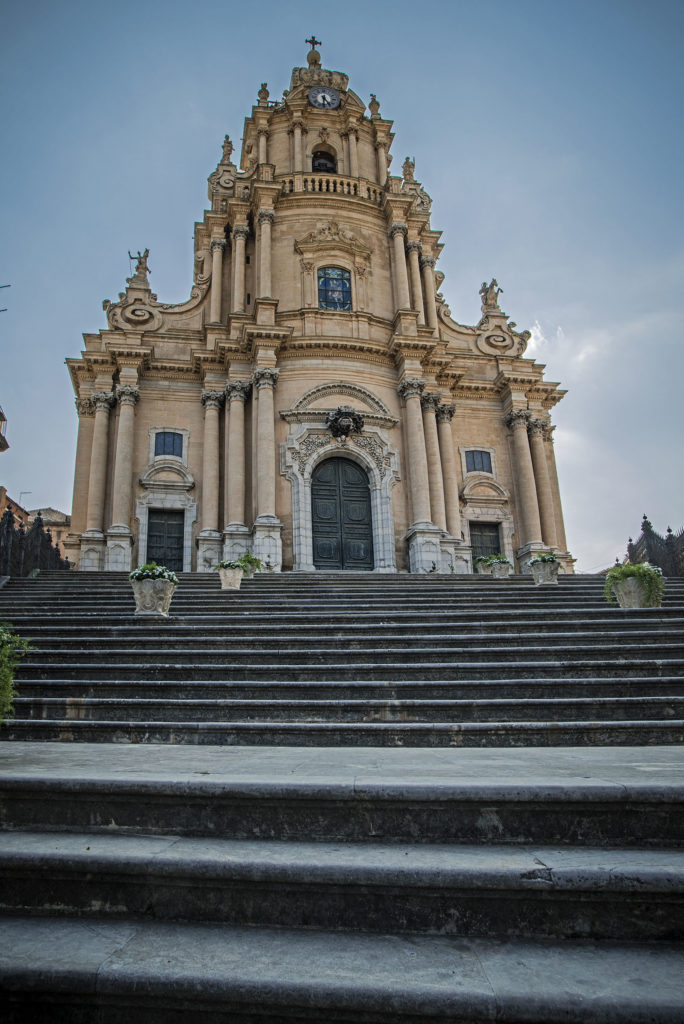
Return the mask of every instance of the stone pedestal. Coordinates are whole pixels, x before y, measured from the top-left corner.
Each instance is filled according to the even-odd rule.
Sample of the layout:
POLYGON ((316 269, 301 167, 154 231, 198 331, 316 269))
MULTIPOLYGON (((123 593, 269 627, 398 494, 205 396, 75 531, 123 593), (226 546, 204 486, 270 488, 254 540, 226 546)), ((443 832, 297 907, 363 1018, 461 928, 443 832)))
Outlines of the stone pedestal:
POLYGON ((521 574, 530 575, 529 563, 531 559, 540 555, 549 553, 548 548, 542 544, 537 542, 533 542, 525 545, 517 549, 516 554, 519 564, 521 574))
POLYGON ((132 568, 132 551, 134 540, 131 530, 127 526, 115 525, 108 528, 106 536, 105 563, 104 568, 109 571, 121 571, 130 572, 132 568))
POLYGON ((101 530, 91 529, 86 531, 81 535, 80 546, 79 571, 101 571, 104 567, 105 545, 105 537, 101 530))
POLYGON ((446 533, 443 533, 440 541, 441 557, 440 572, 444 574, 467 574, 471 572, 472 559, 470 547, 446 533))
POLYGON ((276 516, 263 515, 258 517, 254 524, 252 532, 252 551, 255 556, 260 559, 265 568, 269 567, 276 572, 280 572, 282 567, 282 524, 276 516))
POLYGON ((413 524, 406 535, 409 559, 409 572, 414 573, 425 573, 433 570, 433 565, 439 569, 442 564, 442 553, 441 544, 443 535, 439 529, 429 522, 413 524))
POLYGON ((211 572, 213 568, 221 559, 222 535, 219 531, 205 529, 200 532, 198 539, 198 547, 197 572, 211 572))
POLYGON ((238 522, 231 522, 225 528, 223 534, 223 551, 222 558, 227 561, 234 561, 239 559, 246 551, 250 550, 251 540, 251 532, 249 528, 243 524, 238 522))

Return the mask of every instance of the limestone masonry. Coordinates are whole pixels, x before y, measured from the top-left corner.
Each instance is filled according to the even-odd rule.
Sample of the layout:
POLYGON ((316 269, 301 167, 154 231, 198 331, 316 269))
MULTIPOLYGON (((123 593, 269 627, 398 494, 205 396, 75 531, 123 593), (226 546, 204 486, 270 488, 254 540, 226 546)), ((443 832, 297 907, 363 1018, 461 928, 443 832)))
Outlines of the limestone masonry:
POLYGON ((482 317, 475 327, 456 323, 440 291, 444 276, 434 268, 443 246, 430 221, 431 198, 414 176, 414 160, 405 159, 401 176, 389 173, 392 122, 381 117, 375 95, 367 106, 349 87, 347 74, 324 69, 313 40, 306 68, 293 68, 289 91, 273 102, 264 83, 245 123, 239 169, 227 135, 219 165, 209 178, 209 208, 195 228, 194 281, 188 301, 174 306, 159 302, 149 286, 149 251, 137 252, 135 270, 116 302, 105 302, 108 328, 86 336, 81 358, 68 359, 79 417, 73 508, 66 554, 84 570, 123 570, 152 559, 182 571, 208 572, 221 557, 234 558, 248 548, 276 569, 471 572, 474 556, 502 551, 524 572, 531 556, 552 548, 567 572, 573 571, 564 533, 549 413, 565 392, 543 379, 543 366, 524 358, 529 332, 520 332, 500 306, 497 280, 481 285, 482 317))

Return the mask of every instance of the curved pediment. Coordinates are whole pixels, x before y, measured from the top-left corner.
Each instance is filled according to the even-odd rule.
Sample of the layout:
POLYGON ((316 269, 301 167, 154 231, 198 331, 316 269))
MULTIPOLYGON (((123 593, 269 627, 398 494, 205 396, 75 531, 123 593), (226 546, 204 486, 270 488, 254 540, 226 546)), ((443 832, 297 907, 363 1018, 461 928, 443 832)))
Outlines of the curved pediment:
POLYGON ((469 475, 462 489, 462 495, 464 499, 474 498, 494 500, 497 502, 508 501, 509 497, 509 492, 490 476, 486 474, 469 474, 469 475))
POLYGON ((156 459, 145 471, 140 479, 140 484, 147 489, 188 490, 194 488, 195 484, 194 478, 183 464, 174 459, 156 459))
POLYGON ((345 382, 332 382, 327 384, 317 386, 304 393, 292 407, 292 412, 297 412, 314 407, 326 408, 331 405, 332 396, 344 396, 363 409, 382 415, 389 416, 391 412, 384 403, 371 392, 363 387, 345 382))

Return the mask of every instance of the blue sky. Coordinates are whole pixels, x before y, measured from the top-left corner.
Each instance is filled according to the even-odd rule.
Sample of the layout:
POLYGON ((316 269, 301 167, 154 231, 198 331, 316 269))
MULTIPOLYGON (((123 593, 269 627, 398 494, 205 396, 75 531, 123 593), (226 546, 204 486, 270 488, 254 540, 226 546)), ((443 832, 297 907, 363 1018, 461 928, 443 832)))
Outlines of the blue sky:
POLYGON ((175 0, 36 2, 4 11, 0 47, 4 159, 0 168, 3 230, 0 257, 1 306, 0 402, 8 418, 9 451, 0 457, 0 483, 28 506, 49 505, 70 510, 76 423, 73 395, 63 359, 81 352, 81 334, 105 327, 102 299, 116 297, 129 270, 127 251, 150 247, 151 282, 161 301, 181 301, 190 293, 193 225, 206 206, 206 178, 216 165, 225 132, 239 145, 243 121, 264 79, 274 99, 288 86, 291 67, 305 63, 307 36, 322 38, 323 64, 350 74, 350 85, 365 101, 376 92, 383 116, 395 119, 394 171, 408 154, 416 158, 416 174, 433 198, 432 225, 443 232, 444 292, 455 320, 477 322, 480 282, 495 275, 504 289, 501 306, 534 337, 529 350, 570 393, 555 411, 557 456, 569 544, 583 571, 612 563, 647 511, 656 529, 684 526, 684 479, 680 454, 684 331, 680 311, 684 270, 682 129, 684 4, 667 0, 519 0, 318 4, 262 2, 251 9, 225 0, 193 5, 175 0))

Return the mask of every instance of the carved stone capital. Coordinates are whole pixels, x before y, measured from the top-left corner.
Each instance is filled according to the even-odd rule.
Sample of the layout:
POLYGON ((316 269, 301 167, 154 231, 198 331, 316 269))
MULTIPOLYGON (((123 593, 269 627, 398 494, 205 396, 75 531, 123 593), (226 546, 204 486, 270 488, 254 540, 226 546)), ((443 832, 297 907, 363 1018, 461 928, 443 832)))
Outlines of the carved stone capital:
POLYGON ((383 150, 387 151, 388 146, 387 141, 383 140, 377 140, 374 145, 376 150, 383 150))
POLYGON ((92 394, 92 399, 96 411, 107 410, 114 404, 114 396, 112 392, 97 391, 92 394))
POLYGON ((412 397, 421 397, 425 387, 426 382, 419 378, 407 378, 401 382, 397 389, 398 396, 406 400, 412 397))
POLYGON ((201 399, 202 403, 206 409, 220 409, 225 397, 223 391, 211 390, 204 390, 201 395, 201 399))
POLYGON ((235 225, 232 230, 232 235, 234 240, 237 241, 241 239, 246 241, 249 236, 249 227, 246 225, 235 225))
POLYGON ((407 225, 403 223, 396 222, 391 225, 389 232, 389 236, 392 240, 397 234, 401 233, 405 237, 407 234, 407 225))
POLYGON ((423 409, 431 410, 435 412, 439 406, 441 399, 440 395, 438 393, 424 392, 421 397, 421 404, 423 409))
POLYGON ((257 136, 265 136, 268 138, 270 134, 270 130, 266 127, 262 126, 257 129, 257 136))
POLYGON ((79 416, 94 416, 95 408, 92 398, 87 397, 85 398, 76 398, 75 403, 79 416))
POLYGON ((267 386, 274 389, 279 377, 279 370, 266 368, 254 370, 253 379, 253 384, 257 390, 267 386))
POLYGON ((531 436, 543 438, 545 436, 547 424, 546 420, 539 418, 531 418, 528 423, 528 431, 531 436))
POLYGON ((270 210, 260 210, 258 216, 258 221, 259 225, 260 225, 268 221, 271 225, 274 221, 275 217, 274 211, 270 210))
POLYGON ((529 418, 529 412, 526 410, 513 410, 506 416, 505 421, 506 425, 513 430, 521 428, 527 429, 527 426, 529 418))
POLYGON ((135 406, 140 397, 140 392, 137 387, 130 385, 121 385, 116 388, 116 397, 120 405, 130 405, 135 406))
POLYGON ((451 422, 455 413, 455 405, 451 404, 445 404, 439 406, 436 412, 436 417, 438 422, 451 422))
POLYGON ((212 238, 210 242, 210 249, 213 254, 216 250, 225 251, 226 245, 225 239, 216 238, 212 238))
POLYGON ((244 403, 247 399, 251 390, 251 383, 246 381, 236 381, 227 383, 225 390, 226 401, 240 401, 244 403))
POLYGON ((406 247, 407 253, 417 252, 420 257, 422 254, 422 244, 418 241, 412 240, 407 243, 406 247))
POLYGON ((421 269, 427 268, 434 269, 435 264, 436 262, 434 258, 423 256, 420 257, 420 263, 421 269))

